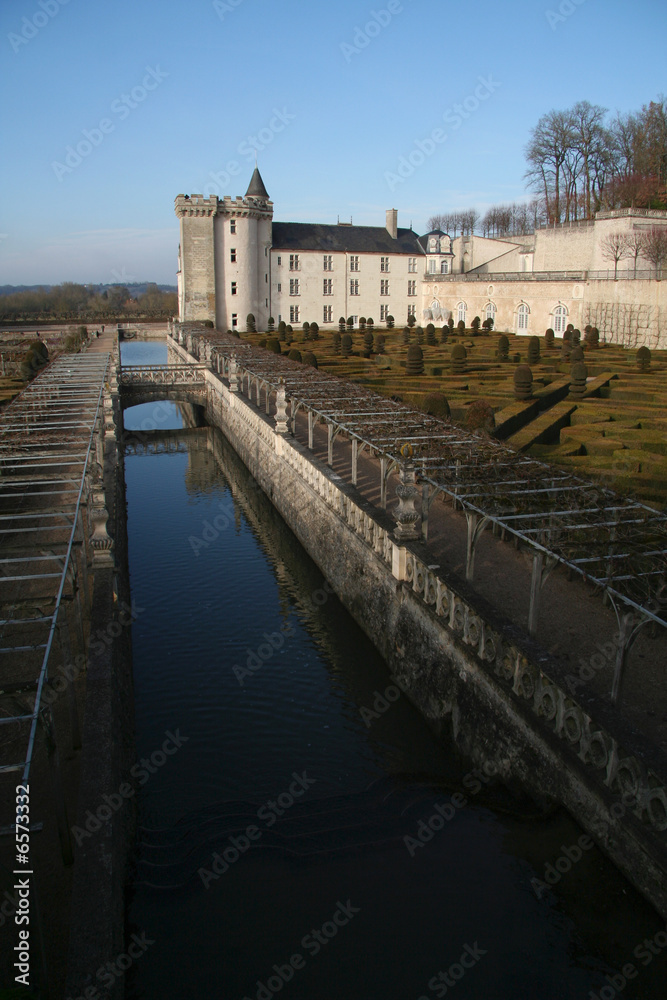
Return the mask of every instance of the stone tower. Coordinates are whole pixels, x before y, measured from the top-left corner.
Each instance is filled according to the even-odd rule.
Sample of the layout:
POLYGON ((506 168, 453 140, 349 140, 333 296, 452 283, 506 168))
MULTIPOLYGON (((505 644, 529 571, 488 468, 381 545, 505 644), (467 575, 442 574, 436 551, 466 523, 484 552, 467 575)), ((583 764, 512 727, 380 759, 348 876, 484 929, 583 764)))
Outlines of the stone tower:
POLYGON ((258 329, 266 329, 269 313, 270 263, 273 208, 259 171, 255 168, 245 196, 233 199, 228 195, 221 199, 214 196, 207 199, 200 195, 176 197, 175 209, 181 223, 181 236, 179 282, 179 316, 181 320, 211 320, 221 330, 234 329, 245 330, 247 315, 251 312, 255 317, 258 329))

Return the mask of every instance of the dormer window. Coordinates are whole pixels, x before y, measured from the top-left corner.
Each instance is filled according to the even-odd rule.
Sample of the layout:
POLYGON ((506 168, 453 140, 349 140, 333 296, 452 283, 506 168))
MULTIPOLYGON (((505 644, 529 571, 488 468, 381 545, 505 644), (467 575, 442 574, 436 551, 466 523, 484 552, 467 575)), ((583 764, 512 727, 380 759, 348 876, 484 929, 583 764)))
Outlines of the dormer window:
POLYGON ((429 241, 429 252, 433 252, 433 253, 438 251, 438 241, 435 237, 431 237, 429 241))

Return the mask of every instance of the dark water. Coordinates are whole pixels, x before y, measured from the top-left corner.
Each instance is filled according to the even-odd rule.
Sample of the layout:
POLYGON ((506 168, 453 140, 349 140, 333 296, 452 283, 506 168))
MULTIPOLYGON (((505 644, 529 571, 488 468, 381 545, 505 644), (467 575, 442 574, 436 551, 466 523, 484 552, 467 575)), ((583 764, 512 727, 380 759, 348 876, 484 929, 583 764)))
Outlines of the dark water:
MULTIPOLYGON (((161 435, 183 451, 126 457, 132 594, 141 611, 133 630, 138 757, 143 758, 135 871, 129 894, 128 931, 148 943, 127 974, 128 997, 167 1000, 266 1000, 278 994, 289 1000, 417 1000, 434 997, 546 999, 620 996, 619 970, 631 963, 635 973, 621 995, 639 998, 664 997, 666 951, 654 957, 640 943, 664 930, 657 917, 595 848, 575 854, 581 830, 562 812, 539 818, 532 806, 473 774, 473 764, 436 739, 404 696, 390 688, 391 701, 376 700, 390 683, 385 664, 333 595, 328 594, 321 575, 217 431, 203 430, 161 435), (543 879, 547 862, 567 869, 563 847, 576 860, 546 892, 530 879, 543 879)), ((162 402, 127 411, 126 426, 148 431, 182 427, 178 407, 162 402)), ((124 363, 166 361, 166 347, 133 343, 122 346, 124 363)))

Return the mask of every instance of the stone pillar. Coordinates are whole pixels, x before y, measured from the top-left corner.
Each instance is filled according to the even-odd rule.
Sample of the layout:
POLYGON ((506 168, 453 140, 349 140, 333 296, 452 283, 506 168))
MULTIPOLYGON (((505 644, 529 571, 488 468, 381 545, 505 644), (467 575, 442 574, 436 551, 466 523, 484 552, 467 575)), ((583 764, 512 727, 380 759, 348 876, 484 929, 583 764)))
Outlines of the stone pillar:
POLYGON ((289 431, 288 423, 286 393, 282 379, 276 394, 276 404, 275 427, 277 433, 283 435, 287 435, 289 431))
POLYGON ((236 357, 233 355, 229 361, 228 370, 229 388, 230 392, 239 393, 239 377, 236 357))
POLYGON ((413 464, 409 462, 402 465, 400 471, 400 482, 396 489, 396 494, 399 499, 399 505, 395 513, 397 524, 394 534, 395 538, 399 540, 419 539, 421 534, 421 521, 419 512, 414 508, 415 500, 419 495, 419 491, 416 485, 416 472, 413 464))

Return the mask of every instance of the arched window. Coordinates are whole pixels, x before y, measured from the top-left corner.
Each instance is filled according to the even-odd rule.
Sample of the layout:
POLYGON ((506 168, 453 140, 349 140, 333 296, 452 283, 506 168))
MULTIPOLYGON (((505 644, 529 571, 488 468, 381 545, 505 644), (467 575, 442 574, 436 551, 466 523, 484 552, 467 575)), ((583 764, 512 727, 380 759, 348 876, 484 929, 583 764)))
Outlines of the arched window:
POLYGON ((562 305, 558 305, 553 312, 553 329, 555 334, 564 334, 567 324, 568 311, 566 307, 562 305))
POLYGON ((465 302, 459 301, 457 308, 457 322, 466 322, 466 317, 467 307, 465 302))
POLYGON ((530 311, 528 306, 524 303, 521 303, 517 309, 517 332, 519 333, 527 331, 530 311))
POLYGON ((449 261, 445 260, 442 260, 440 266, 440 273, 443 274, 448 274, 449 272, 449 261))
POLYGON ((485 308, 485 319, 489 319, 493 320, 495 326, 495 321, 497 309, 495 304, 490 301, 485 308))

